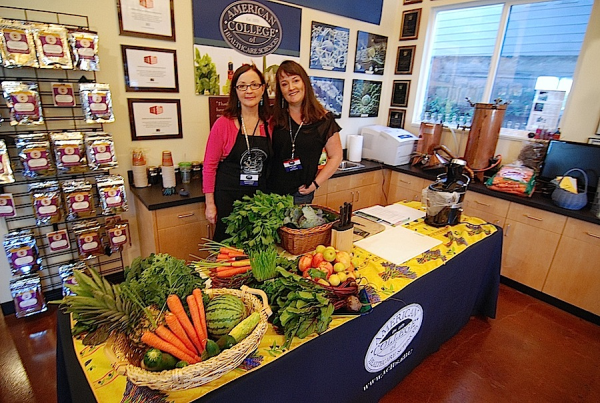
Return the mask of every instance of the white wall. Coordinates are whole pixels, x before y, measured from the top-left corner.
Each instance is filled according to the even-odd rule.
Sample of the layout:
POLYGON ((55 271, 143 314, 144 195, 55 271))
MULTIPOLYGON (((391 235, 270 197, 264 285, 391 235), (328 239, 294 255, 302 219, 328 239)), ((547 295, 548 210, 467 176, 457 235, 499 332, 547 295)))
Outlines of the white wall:
MULTIPOLYGON (((146 149, 150 165, 159 165, 162 150, 171 150, 176 163, 182 160, 202 160, 209 130, 208 115, 208 98, 194 94, 193 43, 192 7, 190 1, 175 0, 176 42, 131 37, 119 35, 116 1, 28 0, 3 0, 1 5, 84 15, 88 16, 91 29, 98 31, 100 38, 101 71, 97 75, 98 82, 111 84, 116 122, 105 125, 106 130, 113 134, 120 166, 115 172, 124 175, 131 166, 131 151, 135 147, 146 149), (177 51, 180 90, 179 94, 129 93, 125 92, 120 44, 173 49, 177 51), (181 98, 183 131, 183 139, 131 142, 127 104, 127 98, 181 98)), ((431 7, 460 2, 448 0, 428 1, 404 7, 400 0, 384 0, 384 7, 380 26, 304 8, 302 15, 302 39, 300 61, 304 66, 308 66, 310 48, 310 31, 312 20, 350 29, 348 64, 346 73, 309 70, 310 75, 345 78, 344 105, 341 117, 338 121, 342 128, 342 138, 349 134, 359 133, 362 126, 373 124, 386 124, 391 96, 391 83, 393 79, 411 80, 411 84, 406 129, 418 134, 418 126, 409 124, 413 113, 418 77, 431 7), (388 36, 388 48, 384 77, 352 73, 357 30, 388 36), (384 81, 378 118, 348 118, 352 79, 371 79, 384 81), (420 32, 416 41, 398 41, 402 10, 422 8, 420 32), (417 48, 413 75, 394 76, 394 68, 398 46, 416 44, 417 48)), ((595 1, 588 32, 584 42, 571 96, 561 127, 565 140, 584 141, 595 133, 600 117, 600 80, 596 77, 600 63, 600 5, 595 1)), ((10 272, 4 253, 0 257, 0 303, 11 300, 9 289, 10 272)), ((137 227, 132 202, 131 211, 125 216, 131 220, 134 245, 125 256, 126 262, 138 255, 137 240, 137 227)), ((518 153, 519 143, 500 140, 498 152, 508 154, 518 153)), ((6 228, 3 221, 0 225, 0 235, 6 234, 6 228)), ((10 17, 4 9, 0 8, 0 16, 10 17)))

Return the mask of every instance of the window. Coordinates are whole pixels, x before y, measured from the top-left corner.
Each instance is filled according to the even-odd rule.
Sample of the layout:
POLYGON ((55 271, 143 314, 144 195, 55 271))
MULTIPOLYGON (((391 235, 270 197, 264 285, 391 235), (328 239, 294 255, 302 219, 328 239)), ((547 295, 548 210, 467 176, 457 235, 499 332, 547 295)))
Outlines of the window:
POLYGON ((417 106, 417 113, 422 121, 430 121, 469 126, 473 110, 466 98, 473 102, 492 103, 497 99, 509 102, 503 124, 503 128, 532 131, 539 127, 549 130, 556 129, 573 80, 573 76, 594 0, 559 0, 545 2, 517 1, 452 9, 442 8, 433 11, 435 20, 426 62, 425 80, 426 84, 421 104, 417 106))

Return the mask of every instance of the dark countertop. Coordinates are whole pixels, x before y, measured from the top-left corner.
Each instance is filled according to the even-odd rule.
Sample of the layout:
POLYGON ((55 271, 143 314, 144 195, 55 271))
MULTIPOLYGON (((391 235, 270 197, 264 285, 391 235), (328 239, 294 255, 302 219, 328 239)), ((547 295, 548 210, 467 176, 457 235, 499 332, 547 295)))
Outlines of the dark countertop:
MULTIPOLYGON (((589 205, 580 210, 570 210, 561 208, 555 205, 549 195, 544 195, 536 190, 532 196, 527 198, 488 189, 483 183, 473 180, 467 189, 475 192, 517 203, 588 222, 600 225, 600 220, 590 210, 589 205)), ((192 180, 190 184, 178 184, 177 190, 184 188, 190 192, 189 196, 185 197, 178 194, 163 197, 161 185, 141 188, 130 187, 131 192, 150 210, 154 210, 206 201, 201 188, 201 180, 192 180)), ((398 172, 416 176, 429 180, 435 180, 437 175, 444 172, 440 170, 426 171, 408 164, 397 166, 391 166, 368 160, 361 160, 364 167, 335 173, 332 178, 343 177, 382 169, 386 168, 398 172)))

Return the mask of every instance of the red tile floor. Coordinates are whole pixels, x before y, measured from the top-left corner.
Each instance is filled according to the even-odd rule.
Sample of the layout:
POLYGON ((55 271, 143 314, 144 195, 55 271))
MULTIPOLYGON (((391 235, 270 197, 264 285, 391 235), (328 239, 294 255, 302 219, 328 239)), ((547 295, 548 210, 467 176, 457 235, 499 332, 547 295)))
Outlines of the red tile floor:
MULTIPOLYGON (((381 399, 379 403, 504 402, 535 403, 600 402, 600 327, 501 284, 496 320, 473 318, 458 334, 427 359, 390 392, 381 399)), ((55 359, 56 337, 55 307, 51 306, 48 312, 19 320, 12 315, 0 319, 0 402, 13 403, 56 403, 56 382, 55 359)))

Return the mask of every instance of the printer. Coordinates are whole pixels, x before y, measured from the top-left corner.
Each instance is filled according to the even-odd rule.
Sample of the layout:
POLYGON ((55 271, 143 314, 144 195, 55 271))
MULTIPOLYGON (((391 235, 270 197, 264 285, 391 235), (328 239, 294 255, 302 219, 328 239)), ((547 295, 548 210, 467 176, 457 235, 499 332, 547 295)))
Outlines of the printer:
POLYGON ((418 137, 403 129, 386 127, 381 125, 371 125, 361 128, 361 134, 363 137, 363 145, 362 154, 363 158, 379 161, 392 166, 402 165, 410 162, 411 155, 414 151, 418 137))

